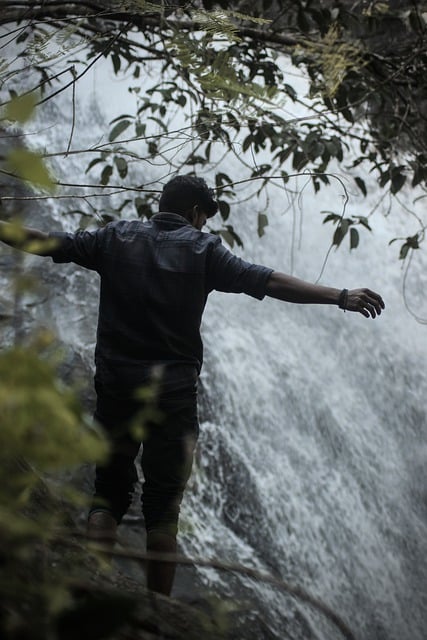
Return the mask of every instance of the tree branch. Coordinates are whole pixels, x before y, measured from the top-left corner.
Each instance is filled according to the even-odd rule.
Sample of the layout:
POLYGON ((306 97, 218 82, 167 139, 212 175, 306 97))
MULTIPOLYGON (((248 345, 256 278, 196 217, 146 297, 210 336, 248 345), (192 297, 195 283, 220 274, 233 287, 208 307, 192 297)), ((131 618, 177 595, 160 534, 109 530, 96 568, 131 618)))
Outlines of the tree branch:
MULTIPOLYGON (((144 553, 131 549, 113 549, 109 546, 89 542, 89 548, 110 556, 126 558, 145 563, 149 560, 161 561, 167 563, 174 563, 185 566, 192 566, 207 567, 223 571, 237 573, 274 586, 288 593, 295 598, 301 600, 321 612, 339 629, 346 640, 357 640, 348 626, 338 614, 316 597, 310 594, 298 585, 293 585, 281 579, 253 568, 249 568, 237 563, 228 563, 213 559, 209 560, 202 558, 190 558, 182 555, 151 552, 144 553)), ((74 544, 62 537, 56 541, 62 544, 74 544)), ((86 536, 78 534, 80 538, 86 536)))
MULTIPOLYGON (((84 2, 78 3, 63 3, 57 2, 43 3, 38 7, 29 8, 27 2, 18 3, 16 2, 11 4, 26 6, 26 11, 21 12, 10 7, 11 3, 5 2, 0 2, 0 7, 4 6, 7 11, 3 11, 0 20, 0 25, 21 21, 25 19, 34 19, 38 20, 51 19, 57 20, 75 18, 107 18, 113 22, 128 23, 132 26, 142 30, 147 27, 163 29, 168 28, 180 31, 194 32, 204 29, 206 25, 196 21, 187 19, 169 19, 165 20, 161 14, 146 13, 114 12, 100 4, 84 2)), ((289 34, 277 33, 270 28, 264 29, 245 27, 236 27, 236 35, 241 38, 248 38, 267 45, 271 44, 280 45, 284 47, 294 47, 303 41, 289 34)), ((80 24, 80 28, 87 28, 86 24, 80 24)))

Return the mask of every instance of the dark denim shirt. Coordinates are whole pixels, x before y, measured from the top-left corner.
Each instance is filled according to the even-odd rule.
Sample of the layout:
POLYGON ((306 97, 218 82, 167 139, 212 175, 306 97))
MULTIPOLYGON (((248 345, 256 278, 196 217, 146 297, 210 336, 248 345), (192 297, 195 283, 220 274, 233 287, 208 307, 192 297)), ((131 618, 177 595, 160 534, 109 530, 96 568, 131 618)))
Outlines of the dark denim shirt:
POLYGON ((101 280, 99 314, 95 357, 98 368, 104 363, 125 363, 132 365, 155 363, 170 364, 174 363, 189 364, 200 370, 203 357, 203 348, 200 333, 201 319, 208 295, 212 290, 248 294, 259 299, 264 298, 267 281, 273 269, 251 264, 235 256, 223 246, 219 236, 197 230, 181 215, 170 213, 159 213, 147 221, 134 220, 113 222, 95 231, 61 232, 49 234, 60 243, 50 254, 56 263, 73 262, 99 273, 101 280))

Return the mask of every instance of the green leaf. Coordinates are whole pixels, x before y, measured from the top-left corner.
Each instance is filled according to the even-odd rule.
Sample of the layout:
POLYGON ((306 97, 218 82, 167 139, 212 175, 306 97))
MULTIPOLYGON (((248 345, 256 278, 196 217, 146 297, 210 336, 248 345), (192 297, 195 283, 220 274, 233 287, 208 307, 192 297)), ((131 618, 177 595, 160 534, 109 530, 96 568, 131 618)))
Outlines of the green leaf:
POLYGON ((92 167, 99 163, 104 161, 104 159, 100 157, 93 159, 88 165, 85 171, 85 175, 86 174, 92 169, 92 167))
POLYGON ((122 134, 130 125, 130 121, 128 120, 124 120, 117 123, 110 132, 109 139, 110 142, 114 140, 122 134))
POLYGON ((141 137, 145 135, 146 129, 146 124, 141 122, 142 121, 137 121, 135 124, 135 132, 137 137, 141 137))
POLYGON ((185 164, 192 165, 198 164, 202 164, 203 165, 207 163, 207 159, 203 156, 195 154, 196 155, 191 154, 190 155, 185 162, 185 164))
POLYGON ((14 97, 6 104, 6 119, 18 122, 22 124, 23 123, 30 119, 34 112, 37 101, 37 95, 33 92, 23 95, 14 97))
POLYGON ((362 140, 360 144, 360 148, 362 153, 365 153, 367 149, 369 142, 368 144, 368 140, 364 139, 366 140, 362 140))
POLYGON ((306 165, 308 160, 306 155, 304 152, 300 151, 295 151, 293 155, 292 167, 297 171, 299 171, 306 165))
POLYGON ((227 243, 231 248, 233 248, 235 243, 233 235, 226 229, 221 229, 219 232, 221 236, 227 243))
POLYGON ((366 217, 362 216, 361 215, 358 219, 359 223, 369 230, 369 231, 373 231, 372 230, 370 226, 366 217))
POLYGON ((349 219, 342 219, 340 223, 336 229, 333 238, 333 245, 335 245, 338 247, 341 243, 346 234, 351 223, 349 219))
POLYGON ((215 183, 217 188, 221 188, 224 184, 227 185, 231 183, 232 181, 230 177, 226 174, 222 172, 220 172, 215 175, 215 183))
POLYGON ((20 33, 16 39, 16 42, 19 43, 23 42, 29 37, 30 33, 29 31, 24 31, 20 33))
POLYGON ((116 122, 126 119, 131 119, 134 117, 130 114, 122 114, 113 119, 109 122, 110 125, 115 123, 116 122))
POLYGON ((121 178, 125 178, 128 172, 128 165, 127 161, 123 158, 119 156, 115 156, 114 158, 114 162, 121 178))
POLYGON ((120 69, 121 65, 121 62, 120 57, 117 53, 113 53, 111 57, 114 69, 115 74, 117 74, 120 69))
POLYGON ((414 164, 414 172, 412 182, 412 187, 414 187, 418 185, 424 178, 424 169, 423 167, 420 163, 416 162, 414 164))
POLYGON ((357 230, 353 226, 350 230, 350 250, 357 248, 359 244, 359 234, 357 230))
POLYGON ((234 229, 232 225, 226 225, 225 228, 219 230, 218 234, 219 233, 229 245, 233 249, 235 242, 238 246, 243 247, 243 243, 241 239, 234 229))
POLYGON ((167 126, 164 121, 158 118, 153 116, 149 116, 148 119, 148 120, 152 120, 160 126, 162 130, 166 133, 168 132, 168 130, 167 126))
POLYGON ((258 236, 261 237, 264 235, 265 231, 265 227, 268 226, 268 218, 266 214, 264 213, 259 213, 258 216, 258 236))
POLYGON ((344 118, 349 122, 353 124, 354 122, 354 118, 352 113, 352 112, 347 108, 340 109, 340 110, 344 118))
POLYGON ((416 235, 407 238, 407 242, 411 249, 418 249, 419 247, 419 239, 418 234, 414 234, 416 235))
POLYGON ((251 176, 252 177, 262 176, 263 175, 271 170, 272 168, 270 164, 269 164, 264 163, 259 166, 258 166, 252 171, 251 176))
POLYGON ((365 197, 367 195, 367 191, 365 183, 363 179, 359 177, 355 177, 355 181, 357 185, 362 192, 365 197))
POLYGON ((326 215, 323 221, 323 224, 328 222, 330 221, 334 221, 334 223, 335 223, 341 219, 341 216, 335 213, 331 212, 322 211, 321 213, 326 213, 329 215, 326 215))
POLYGON ((41 156, 35 152, 25 149, 15 149, 9 153, 7 162, 12 171, 24 180, 27 180, 35 185, 40 186, 52 191, 57 187, 41 156))
POLYGON ((224 221, 228 219, 230 212, 230 206, 228 202, 224 200, 218 200, 218 204, 220 213, 221 216, 224 221))
POLYGON ((238 120, 231 111, 227 113, 228 119, 228 120, 227 124, 232 127, 237 131, 240 131, 240 126, 241 126, 238 120))
POLYGON ((247 151, 253 142, 253 138, 251 134, 249 134, 244 140, 242 146, 242 148, 243 152, 247 151))
POLYGON ((298 96, 297 93, 294 88, 290 85, 285 83, 283 86, 284 91, 288 94, 293 101, 295 101, 296 100, 298 96))
POLYGON ((384 187, 386 183, 390 180, 390 172, 391 171, 387 170, 383 172, 381 172, 379 179, 379 183, 380 187, 384 187))
POLYGON ((158 151, 158 146, 156 142, 152 141, 150 141, 148 145, 148 150, 149 154, 153 157, 157 155, 158 151))
POLYGON ((101 175, 101 179, 100 181, 103 186, 104 184, 104 186, 108 184, 113 171, 113 167, 110 165, 106 165, 103 170, 101 175))
POLYGON ((408 243, 404 243, 401 247, 400 251, 399 258, 400 259, 404 260, 406 257, 408 253, 410 246, 408 243))
POLYGON ((406 176, 403 174, 397 171, 393 172, 392 171, 391 184, 391 188, 390 190, 392 194, 396 193, 401 189, 404 184, 406 180, 406 176))
POLYGON ((136 197, 134 201, 135 207, 137 211, 138 216, 141 218, 145 217, 149 219, 153 213, 152 209, 150 205, 145 199, 140 197, 136 197))

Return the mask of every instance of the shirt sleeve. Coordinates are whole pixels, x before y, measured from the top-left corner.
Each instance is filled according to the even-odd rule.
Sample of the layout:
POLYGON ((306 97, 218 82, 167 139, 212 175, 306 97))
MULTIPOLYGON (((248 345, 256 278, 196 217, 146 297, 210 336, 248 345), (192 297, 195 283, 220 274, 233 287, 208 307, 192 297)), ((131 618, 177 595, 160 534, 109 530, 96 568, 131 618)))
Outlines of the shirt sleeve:
POLYGON ((266 294, 266 288, 267 282, 273 270, 265 266, 254 264, 247 262, 233 254, 222 245, 219 237, 214 245, 210 258, 208 272, 208 279, 210 290, 215 290, 223 292, 240 293, 244 293, 260 300, 264 298, 266 294))
POLYGON ((48 235, 50 239, 55 240, 56 245, 49 253, 55 263, 64 263, 73 262, 88 269, 99 270, 101 249, 106 232, 105 227, 92 231, 84 230, 80 230, 74 233, 60 232, 53 232, 48 235))

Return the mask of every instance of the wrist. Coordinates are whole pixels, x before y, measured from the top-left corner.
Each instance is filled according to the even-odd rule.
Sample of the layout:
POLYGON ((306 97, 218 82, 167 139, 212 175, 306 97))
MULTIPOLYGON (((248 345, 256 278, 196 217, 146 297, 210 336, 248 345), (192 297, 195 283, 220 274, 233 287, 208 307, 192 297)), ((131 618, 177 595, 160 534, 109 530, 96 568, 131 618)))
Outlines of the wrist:
POLYGON ((343 310, 345 312, 347 308, 348 298, 348 289, 343 288, 341 291, 338 298, 338 304, 339 308, 343 310))

